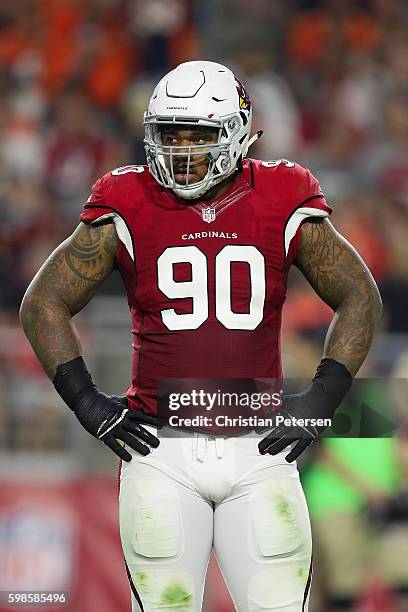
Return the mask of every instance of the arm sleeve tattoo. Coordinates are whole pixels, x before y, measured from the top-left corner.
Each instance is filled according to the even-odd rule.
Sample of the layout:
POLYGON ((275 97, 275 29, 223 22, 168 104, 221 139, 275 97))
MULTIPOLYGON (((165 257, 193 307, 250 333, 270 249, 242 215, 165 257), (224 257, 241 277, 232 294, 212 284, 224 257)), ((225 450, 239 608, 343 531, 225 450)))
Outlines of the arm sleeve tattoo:
POLYGON ((27 290, 20 309, 20 318, 27 337, 48 376, 52 379, 59 364, 64 363, 80 355, 81 351, 79 340, 71 319, 91 300, 100 284, 113 269, 117 245, 116 227, 112 224, 97 226, 80 224, 71 236, 53 252, 34 278, 27 290))
POLYGON ((302 227, 301 242, 296 264, 316 292, 335 312, 332 322, 327 333, 324 350, 324 357, 332 358, 344 364, 353 376, 357 373, 369 350, 377 323, 381 316, 381 299, 375 282, 369 270, 352 246, 336 231, 328 220, 317 220, 304 223, 302 227))

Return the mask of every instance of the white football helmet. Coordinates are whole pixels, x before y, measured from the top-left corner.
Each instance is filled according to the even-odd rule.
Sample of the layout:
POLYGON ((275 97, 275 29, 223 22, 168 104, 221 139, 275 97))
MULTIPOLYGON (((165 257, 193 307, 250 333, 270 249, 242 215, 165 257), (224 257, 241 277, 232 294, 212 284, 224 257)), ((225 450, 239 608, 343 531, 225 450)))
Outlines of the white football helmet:
POLYGON ((248 95, 243 86, 229 69, 220 64, 208 61, 192 61, 181 64, 162 78, 154 90, 147 110, 144 115, 146 156, 150 171, 160 185, 171 189, 180 197, 188 199, 198 198, 227 177, 236 172, 250 145, 262 133, 259 132, 249 139, 252 120, 252 106, 248 95), (215 143, 186 146, 176 146, 164 145, 162 141, 162 128, 169 125, 181 130, 191 130, 193 126, 201 126, 218 130, 218 137, 215 143), (189 170, 194 164, 194 159, 208 155, 208 171, 203 179, 189 183, 189 170), (173 164, 178 161, 186 165, 183 182, 177 182, 173 164))

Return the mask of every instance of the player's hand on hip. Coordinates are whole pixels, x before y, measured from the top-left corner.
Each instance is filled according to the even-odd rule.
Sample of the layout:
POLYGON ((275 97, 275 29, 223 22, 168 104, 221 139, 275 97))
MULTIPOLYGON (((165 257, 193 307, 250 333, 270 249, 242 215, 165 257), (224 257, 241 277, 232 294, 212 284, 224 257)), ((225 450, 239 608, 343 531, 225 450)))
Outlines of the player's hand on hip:
POLYGON ((123 460, 130 461, 133 457, 120 442, 124 443, 135 451, 144 456, 149 454, 152 447, 156 448, 159 444, 158 438, 145 429, 142 424, 157 426, 157 418, 138 410, 129 410, 126 398, 121 398, 107 395, 95 388, 91 394, 82 398, 81 406, 77 407, 75 413, 78 419, 85 429, 95 437, 101 440, 117 454, 123 460))
POLYGON ((152 448, 156 448, 159 444, 159 439, 142 426, 149 425, 159 428, 161 424, 155 416, 145 413, 140 410, 129 410, 127 401, 125 397, 111 396, 100 391, 93 382, 82 358, 78 357, 64 364, 59 365, 53 381, 55 387, 62 398, 75 414, 81 424, 91 435, 101 440, 108 446, 123 460, 130 461, 133 457, 120 442, 124 443, 143 456, 149 454, 152 448))
POLYGON ((297 459, 304 450, 317 439, 330 423, 336 410, 351 386, 352 378, 346 367, 335 360, 325 358, 320 362, 310 388, 305 393, 288 395, 283 398, 282 407, 273 416, 276 424, 269 433, 258 445, 259 453, 275 455, 281 452, 290 445, 295 444, 285 458, 288 463, 297 459))
POLYGON ((295 444, 288 454, 285 458, 287 462, 291 462, 297 459, 306 448, 315 441, 318 436, 323 432, 326 426, 318 427, 307 422, 307 418, 316 418, 316 414, 307 392, 303 394, 293 395, 288 395, 283 398, 282 408, 272 415, 277 423, 277 424, 258 445, 260 454, 268 454, 275 455, 281 452, 290 445, 295 444), (305 425, 297 425, 298 421, 308 423, 305 425), (280 421, 278 417, 282 417, 285 421, 280 421))

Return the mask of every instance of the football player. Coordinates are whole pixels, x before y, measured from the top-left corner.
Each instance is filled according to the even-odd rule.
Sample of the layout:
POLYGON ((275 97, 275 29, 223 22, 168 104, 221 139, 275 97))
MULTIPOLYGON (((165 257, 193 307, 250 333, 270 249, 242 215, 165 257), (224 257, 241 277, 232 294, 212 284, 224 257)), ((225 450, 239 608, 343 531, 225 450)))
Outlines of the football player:
POLYGON ((179 430, 157 437, 157 382, 163 379, 281 379, 280 326, 289 268, 294 263, 335 314, 327 336, 322 359, 308 391, 285 399, 279 411, 288 417, 332 416, 366 356, 382 307, 375 281, 357 253, 326 219, 331 212, 316 178, 306 168, 286 160, 263 161, 247 158, 248 147, 261 133, 251 136, 252 104, 244 88, 227 67, 206 60, 183 63, 164 77, 155 89, 144 117, 147 165, 120 167, 97 180, 81 215, 81 224, 51 255, 30 284, 21 307, 21 318, 26 334, 54 386, 87 431, 107 444, 122 460, 120 495, 121 538, 132 592, 133 611, 200 611, 209 554, 213 548, 237 610, 241 612, 269 611, 306 612, 311 580, 311 536, 307 509, 294 460, 323 430, 314 426, 276 427, 262 435, 225 436, 179 430), (129 303, 133 334, 132 381, 125 398, 106 395, 95 386, 85 364, 72 319, 93 297, 102 281, 116 267, 120 270, 129 303))

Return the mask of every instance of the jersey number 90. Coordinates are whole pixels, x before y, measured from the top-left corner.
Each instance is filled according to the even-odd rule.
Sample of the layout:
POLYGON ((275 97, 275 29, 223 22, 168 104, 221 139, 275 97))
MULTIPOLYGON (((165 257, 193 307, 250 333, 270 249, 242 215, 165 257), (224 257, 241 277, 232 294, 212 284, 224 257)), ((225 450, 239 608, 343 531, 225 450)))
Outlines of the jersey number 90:
MULTIPOLYGON (((226 245, 216 256, 214 261, 215 283, 215 316, 222 325, 229 329, 253 330, 261 323, 263 316, 266 288, 265 275, 265 260, 261 252, 255 246, 237 245, 226 245), (248 313, 233 313, 231 302, 231 262, 243 262, 249 264, 249 269, 251 293, 248 313)), ((178 314, 174 308, 165 309, 161 311, 162 321, 169 330, 182 330, 197 329, 208 319, 209 311, 207 257, 197 246, 181 246, 179 247, 168 247, 157 260, 158 286, 162 293, 170 299, 191 298, 193 305, 191 313, 178 314), (189 263, 191 267, 191 280, 185 282, 175 281, 173 274, 173 265, 177 263, 189 263)))

